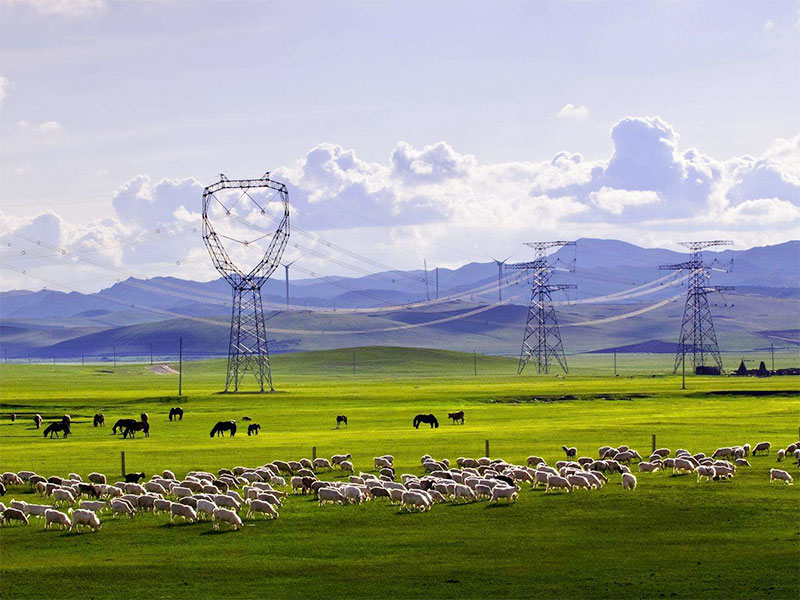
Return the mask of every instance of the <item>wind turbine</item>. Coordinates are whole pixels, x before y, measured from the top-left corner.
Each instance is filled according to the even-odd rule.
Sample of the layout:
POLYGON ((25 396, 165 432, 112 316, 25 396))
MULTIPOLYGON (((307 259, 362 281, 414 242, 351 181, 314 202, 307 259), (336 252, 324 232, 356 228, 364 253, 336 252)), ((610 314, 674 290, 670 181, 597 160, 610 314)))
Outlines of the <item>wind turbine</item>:
POLYGON ((503 266, 513 255, 513 253, 501 261, 496 259, 490 255, 486 254, 497 264, 498 270, 498 302, 502 302, 502 284, 503 270, 503 266))
POLYGON ((299 256, 298 258, 287 264, 283 264, 285 271, 285 300, 287 311, 290 306, 289 283, 289 267, 299 260, 299 256))

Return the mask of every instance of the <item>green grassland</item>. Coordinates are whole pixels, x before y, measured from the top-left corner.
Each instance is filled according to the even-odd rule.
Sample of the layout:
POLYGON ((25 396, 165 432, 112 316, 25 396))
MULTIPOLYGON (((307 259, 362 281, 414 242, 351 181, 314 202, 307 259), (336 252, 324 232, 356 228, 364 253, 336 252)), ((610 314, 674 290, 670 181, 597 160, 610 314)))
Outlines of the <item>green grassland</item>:
MULTIPOLYGON (((622 492, 618 476, 600 491, 548 494, 524 487, 515 506, 437 504, 428 514, 402 514, 382 500, 358 506, 318 506, 310 497, 289 497, 276 521, 247 521, 242 531, 214 533, 210 523, 170 526, 166 516, 138 515, 133 521, 107 519, 98 535, 43 531, 41 523, 0 529, 0 594, 1 598, 174 597, 413 597, 796 598, 800 589, 800 486, 769 485, 768 470, 776 465, 774 452, 741 469, 732 481, 698 485, 693 477, 667 473, 641 474, 635 492, 622 492)), ((488 438, 492 456, 516 462, 537 453, 552 463, 562 458, 561 444, 577 445, 580 455, 595 455, 599 445, 626 443, 647 453, 654 433, 660 446, 710 452, 717 446, 769 440, 775 449, 797 440, 800 411, 797 378, 688 377, 685 392, 665 356, 618 356, 618 377, 610 376, 611 356, 576 356, 569 377, 518 375, 511 359, 478 356, 476 377, 472 355, 396 348, 361 348, 274 356, 276 394, 220 394, 225 361, 184 363, 183 397, 177 399, 177 376, 153 374, 145 365, 1 365, 0 470, 32 469, 45 475, 103 471, 113 478, 120 474, 120 451, 125 451, 128 469, 152 474, 169 467, 180 476, 190 470, 262 464, 271 460, 310 457, 313 445, 320 456, 351 451, 357 470, 370 470, 373 455, 394 454, 398 473, 422 473, 419 457, 426 452, 436 457, 481 456, 488 438), (28 418, 37 411, 48 419, 70 412, 76 423, 68 440, 45 440, 28 418), (250 416, 264 427, 258 437, 208 438, 215 421, 250 416), (142 412, 150 414, 151 437, 125 440, 110 434, 110 423, 142 412), (422 411, 438 414, 440 429, 411 428, 412 416, 422 411), (465 409, 466 425, 450 425, 445 412, 465 409), (179 404, 186 412, 183 422, 168 422, 167 410, 179 404), (93 429, 90 417, 102 410, 108 427, 93 429), (351 428, 335 430, 336 414, 347 414, 351 428)), ((12 487, 6 497, 40 501, 25 488, 12 487)), ((778 356, 779 365, 795 363, 796 356, 778 356)), ((783 466, 798 478, 798 467, 784 461, 783 466)))

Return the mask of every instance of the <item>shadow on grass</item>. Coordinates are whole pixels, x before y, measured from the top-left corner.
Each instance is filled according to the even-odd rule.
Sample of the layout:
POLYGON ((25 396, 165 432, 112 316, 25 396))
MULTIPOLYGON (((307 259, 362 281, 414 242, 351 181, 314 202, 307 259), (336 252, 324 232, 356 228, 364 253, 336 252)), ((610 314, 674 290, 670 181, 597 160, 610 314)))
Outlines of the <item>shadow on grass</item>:
POLYGON ((205 536, 212 535, 210 536, 222 535, 230 533, 234 533, 239 531, 231 528, 215 530, 212 528, 211 530, 205 531, 200 534, 201 536, 205 536))

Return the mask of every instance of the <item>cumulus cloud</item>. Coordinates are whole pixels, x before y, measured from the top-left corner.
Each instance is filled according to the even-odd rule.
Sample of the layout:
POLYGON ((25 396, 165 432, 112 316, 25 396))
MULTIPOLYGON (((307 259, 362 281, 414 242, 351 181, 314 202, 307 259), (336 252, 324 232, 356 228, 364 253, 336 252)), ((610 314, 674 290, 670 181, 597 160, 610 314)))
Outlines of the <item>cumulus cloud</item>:
POLYGON ((589 109, 585 106, 578 106, 568 103, 561 108, 555 115, 556 118, 569 119, 586 119, 589 115, 589 109))
POLYGON ((53 133, 57 132, 61 130, 61 126, 58 122, 54 121, 45 121, 36 126, 35 129, 37 132, 46 134, 53 133))
POLYGON ((0 76, 0 105, 2 105, 10 92, 14 88, 13 83, 4 76, 0 76))
POLYGON ((106 0, 4 0, 9 4, 15 4, 31 7, 41 14, 48 15, 73 17, 88 16, 104 12, 107 8, 107 4, 106 0))
MULTIPOLYGON (((296 231, 289 245, 290 259, 303 254, 303 266, 318 273, 358 274, 325 261, 317 254, 336 255, 320 238, 399 269, 418 266, 422 257, 435 258, 440 266, 456 266, 494 252, 511 251, 527 240, 589 236, 613 237, 645 245, 672 246, 677 236, 726 236, 746 244, 779 242, 791 238, 800 225, 800 135, 775 141, 763 155, 721 160, 684 146, 671 124, 655 117, 625 117, 610 128, 613 149, 608 159, 588 161, 577 152, 559 152, 546 161, 485 164, 443 142, 419 148, 400 141, 383 161, 365 161, 352 149, 329 143, 316 145, 292 164, 271 171, 275 179, 287 183, 296 231)), ((78 247, 93 248, 112 263, 152 275, 180 264, 180 276, 214 277, 197 229, 203 185, 194 178, 153 180, 140 174, 121 184, 111 200, 115 217, 74 227, 51 214, 34 223, 39 234, 78 247)), ((221 231, 228 226, 231 239, 251 241, 259 236, 246 226, 264 220, 263 231, 269 231, 274 213, 269 196, 259 196, 259 205, 267 208, 264 215, 245 199, 228 213, 220 206, 212 206, 212 218, 221 231)), ((258 259, 258 243, 245 247, 230 242, 233 259, 249 264, 258 259)), ((353 257, 337 256, 342 262, 359 263, 353 257)))

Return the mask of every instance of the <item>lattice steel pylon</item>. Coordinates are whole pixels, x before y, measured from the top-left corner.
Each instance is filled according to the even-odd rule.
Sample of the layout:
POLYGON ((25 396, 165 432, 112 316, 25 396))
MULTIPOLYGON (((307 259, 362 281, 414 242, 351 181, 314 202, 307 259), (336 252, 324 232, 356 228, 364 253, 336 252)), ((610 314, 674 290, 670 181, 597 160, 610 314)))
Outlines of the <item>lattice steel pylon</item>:
POLYGON ((278 266, 289 237, 289 207, 288 192, 285 185, 269 178, 268 172, 261 179, 229 180, 222 174, 219 181, 205 188, 202 201, 203 239, 215 267, 232 287, 232 310, 225 392, 238 392, 244 375, 249 371, 254 375, 261 392, 274 390, 271 371, 261 293, 262 286, 278 266), (261 204, 252 197, 255 192, 268 193, 282 204, 282 212, 277 217, 278 225, 262 258, 250 271, 245 272, 234 264, 220 239, 224 238, 247 247, 268 235, 263 233, 253 240, 241 240, 215 232, 208 210, 216 201, 223 207, 225 217, 234 217, 246 225, 246 220, 235 217, 234 206, 245 197, 265 215, 268 201, 263 199, 261 204), (224 194, 239 195, 233 205, 226 204, 224 194))
MULTIPOLYGON (((534 249, 537 255, 533 261, 510 264, 506 268, 530 271, 532 279, 531 284, 531 296, 518 367, 518 374, 521 374, 531 357, 535 357, 537 365, 537 374, 549 374, 550 364, 554 358, 565 373, 569 373, 554 307, 551 298, 551 292, 577 288, 573 284, 550 284, 550 276, 557 268, 548 262, 546 254, 548 249, 559 247, 577 245, 574 241, 529 242, 525 244, 534 249)), ((561 270, 574 271, 574 267, 561 270)))
POLYGON ((686 301, 679 340, 679 347, 676 353, 673 374, 677 373, 687 355, 691 355, 692 371, 696 372, 698 366, 706 366, 707 359, 712 360, 721 373, 723 366, 708 300, 708 293, 733 290, 732 286, 706 286, 713 266, 704 262, 701 253, 706 248, 718 246, 732 246, 734 242, 725 240, 681 242, 690 252, 689 260, 681 263, 659 266, 660 270, 686 270, 690 271, 686 301))

